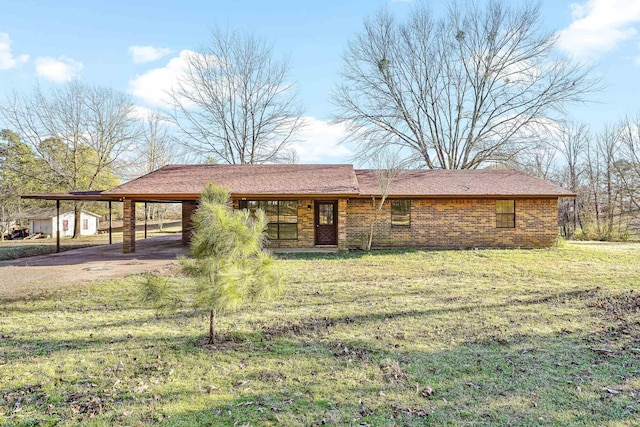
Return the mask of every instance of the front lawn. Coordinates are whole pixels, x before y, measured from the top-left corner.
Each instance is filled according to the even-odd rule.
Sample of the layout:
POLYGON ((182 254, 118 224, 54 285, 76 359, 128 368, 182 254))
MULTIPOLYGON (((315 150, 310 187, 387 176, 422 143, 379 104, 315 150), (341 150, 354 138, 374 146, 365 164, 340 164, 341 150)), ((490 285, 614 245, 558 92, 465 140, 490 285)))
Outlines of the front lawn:
MULTIPOLYGON (((205 346, 207 313, 183 301, 175 312, 158 312, 140 304, 140 277, 43 294, 17 301, 0 301, 0 424, 12 426, 63 425, 282 425, 592 425, 602 426, 640 424, 640 258, 639 244, 576 243, 550 250, 408 251, 290 256, 276 262, 286 275, 288 284, 282 300, 252 304, 236 313, 219 317, 219 343, 205 346)), ((186 279, 175 277, 181 286, 191 286, 186 279)))

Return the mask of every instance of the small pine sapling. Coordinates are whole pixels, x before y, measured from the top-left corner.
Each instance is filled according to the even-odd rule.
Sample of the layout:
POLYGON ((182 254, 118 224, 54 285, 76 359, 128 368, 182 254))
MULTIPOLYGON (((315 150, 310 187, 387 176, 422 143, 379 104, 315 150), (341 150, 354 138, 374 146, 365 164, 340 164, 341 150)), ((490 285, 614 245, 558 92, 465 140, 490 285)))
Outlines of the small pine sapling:
POLYGON ((266 241, 265 231, 267 224, 266 218, 262 210, 253 213, 243 210, 235 210, 231 207, 229 190, 209 183, 202 194, 200 204, 193 217, 193 235, 190 249, 193 262, 188 269, 197 277, 197 303, 210 308, 209 343, 213 343, 216 332, 216 317, 218 312, 233 311, 246 302, 270 298, 280 293, 282 289, 282 277, 274 270, 273 259, 264 248, 266 241))

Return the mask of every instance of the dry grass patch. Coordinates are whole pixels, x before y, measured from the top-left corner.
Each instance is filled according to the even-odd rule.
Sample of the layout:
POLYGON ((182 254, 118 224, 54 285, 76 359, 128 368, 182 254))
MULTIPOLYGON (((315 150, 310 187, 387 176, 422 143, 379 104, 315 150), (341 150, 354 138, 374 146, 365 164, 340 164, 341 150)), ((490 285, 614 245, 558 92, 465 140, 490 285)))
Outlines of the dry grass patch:
MULTIPOLYGON (((640 291, 640 246, 626 244, 623 250, 612 250, 610 245, 569 245, 559 249, 518 251, 411 251, 289 256, 276 262, 289 279, 283 300, 253 304, 220 320, 221 341, 211 346, 201 344, 206 334, 207 313, 193 309, 190 301, 183 300, 175 310, 158 312, 139 303, 141 276, 2 303, 0 330, 0 424, 15 426, 38 425, 357 425, 632 425, 640 423, 640 291)), ((193 286, 185 278, 173 277, 183 286, 193 286)))

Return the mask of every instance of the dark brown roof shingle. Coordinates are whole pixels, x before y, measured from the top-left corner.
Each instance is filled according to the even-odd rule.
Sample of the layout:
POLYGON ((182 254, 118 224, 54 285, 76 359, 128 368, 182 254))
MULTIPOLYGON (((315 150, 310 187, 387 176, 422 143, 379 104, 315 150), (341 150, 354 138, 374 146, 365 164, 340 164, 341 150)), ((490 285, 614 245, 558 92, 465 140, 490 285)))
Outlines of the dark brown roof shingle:
MULTIPOLYGON (((416 197, 420 196, 431 197, 461 197, 484 196, 497 196, 501 197, 528 196, 572 197, 574 194, 553 183, 519 171, 511 170, 401 170, 391 184, 388 193, 390 197, 397 196, 416 197)), ((361 196, 381 195, 381 191, 374 170, 355 170, 359 184, 361 196)))
MULTIPOLYGON (((174 201, 198 199, 207 183, 212 182, 229 188, 235 197, 295 197, 299 196, 352 197, 363 197, 380 196, 381 191, 373 169, 354 170, 353 165, 279 164, 275 165, 169 165, 117 187, 106 191, 80 192, 57 194, 33 194, 22 197, 61 200, 118 200, 122 198, 151 201, 174 201)), ((402 170, 389 187, 388 197, 460 198, 479 197, 575 197, 574 193, 550 182, 525 173, 513 170, 402 170)))
POLYGON ((356 195, 360 192, 353 167, 349 165, 292 165, 277 164, 275 165, 169 165, 115 188, 105 191, 104 194, 114 196, 145 196, 158 195, 169 197, 178 195, 199 196, 207 183, 212 182, 230 189, 234 195, 317 195, 342 196, 356 195))

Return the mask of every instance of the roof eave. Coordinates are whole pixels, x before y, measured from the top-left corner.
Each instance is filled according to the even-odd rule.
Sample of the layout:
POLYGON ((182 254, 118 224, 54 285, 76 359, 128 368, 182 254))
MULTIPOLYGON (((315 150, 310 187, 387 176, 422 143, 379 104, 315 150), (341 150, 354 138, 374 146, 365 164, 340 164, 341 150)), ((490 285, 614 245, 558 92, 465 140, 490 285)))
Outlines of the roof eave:
MULTIPOLYGON (((489 198, 493 199, 496 198, 518 198, 525 199, 548 198, 573 198, 578 196, 571 193, 569 194, 390 194, 385 197, 390 198, 403 198, 426 199, 475 199, 480 198, 484 199, 489 198)), ((367 194, 363 193, 359 195, 360 198, 381 197, 381 194, 367 194)))
MULTIPOLYGON (((276 198, 296 199, 307 198, 347 198, 358 197, 360 193, 351 193, 231 193, 231 197, 235 199, 253 199, 276 198)), ((125 199, 140 201, 180 201, 199 200, 201 197, 201 193, 151 193, 147 194, 133 193, 110 193, 109 196, 114 197, 119 200, 127 200, 125 199)))
POLYGON ((53 200, 66 201, 118 201, 120 198, 109 195, 105 195, 104 193, 88 194, 60 193, 33 193, 31 194, 26 194, 19 196, 23 199, 53 200))

